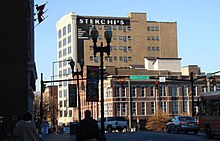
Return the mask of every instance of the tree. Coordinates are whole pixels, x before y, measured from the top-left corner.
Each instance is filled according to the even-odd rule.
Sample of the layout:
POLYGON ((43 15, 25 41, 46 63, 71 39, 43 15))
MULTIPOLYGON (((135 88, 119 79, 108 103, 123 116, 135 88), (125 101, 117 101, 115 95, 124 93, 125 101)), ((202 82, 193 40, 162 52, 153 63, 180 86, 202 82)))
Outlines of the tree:
POLYGON ((164 112, 164 111, 160 109, 157 113, 157 114, 154 115, 148 119, 145 127, 147 130, 162 131, 164 131, 166 128, 166 124, 169 120, 170 119, 168 115, 165 113, 164 112))

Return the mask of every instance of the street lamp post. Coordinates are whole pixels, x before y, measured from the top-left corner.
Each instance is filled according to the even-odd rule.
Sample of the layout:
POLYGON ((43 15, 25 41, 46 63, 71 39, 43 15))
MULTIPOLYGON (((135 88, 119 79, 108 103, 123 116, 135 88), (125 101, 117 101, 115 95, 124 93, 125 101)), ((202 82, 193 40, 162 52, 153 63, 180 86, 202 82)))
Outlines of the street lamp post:
POLYGON ((91 30, 91 35, 94 45, 93 44, 94 53, 94 57, 96 57, 96 53, 99 52, 100 52, 100 56, 101 60, 100 64, 101 72, 101 140, 105 141, 106 140, 105 136, 104 125, 104 92, 103 77, 104 73, 103 66, 103 54, 104 52, 107 53, 107 54, 109 58, 110 52, 110 44, 112 36, 112 31, 108 29, 108 30, 105 31, 105 37, 107 44, 107 46, 103 47, 103 43, 101 41, 101 46, 99 47, 97 47, 97 39, 99 35, 99 34, 95 26, 94 25, 92 32, 91 30))
POLYGON ((78 120, 80 123, 81 119, 81 106, 80 99, 79 84, 79 76, 80 74, 82 78, 83 76, 83 70, 84 62, 82 58, 79 63, 80 65, 81 70, 79 72, 77 67, 76 72, 74 71, 75 63, 73 60, 74 59, 71 59, 69 64, 70 64, 72 70, 72 74, 73 80, 75 75, 77 76, 77 88, 78 98, 77 96, 78 102, 78 120))

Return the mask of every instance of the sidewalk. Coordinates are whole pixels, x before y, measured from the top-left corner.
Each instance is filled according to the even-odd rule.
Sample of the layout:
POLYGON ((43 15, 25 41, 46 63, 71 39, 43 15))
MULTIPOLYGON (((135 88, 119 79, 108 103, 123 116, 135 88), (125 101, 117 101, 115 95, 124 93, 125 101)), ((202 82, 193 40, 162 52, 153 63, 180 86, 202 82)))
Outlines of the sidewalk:
POLYGON ((50 135, 45 135, 40 139, 43 141, 75 141, 75 135, 65 134, 48 134, 50 135))

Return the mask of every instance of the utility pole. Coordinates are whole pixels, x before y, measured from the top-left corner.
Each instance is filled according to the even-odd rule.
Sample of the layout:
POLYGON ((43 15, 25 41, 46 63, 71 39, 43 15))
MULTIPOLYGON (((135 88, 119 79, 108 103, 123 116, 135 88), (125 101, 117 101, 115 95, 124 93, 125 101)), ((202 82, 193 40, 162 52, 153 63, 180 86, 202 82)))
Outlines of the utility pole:
POLYGON ((191 92, 192 98, 192 117, 196 116, 195 115, 194 108, 194 85, 193 72, 191 72, 190 75, 191 91, 193 92, 191 92))

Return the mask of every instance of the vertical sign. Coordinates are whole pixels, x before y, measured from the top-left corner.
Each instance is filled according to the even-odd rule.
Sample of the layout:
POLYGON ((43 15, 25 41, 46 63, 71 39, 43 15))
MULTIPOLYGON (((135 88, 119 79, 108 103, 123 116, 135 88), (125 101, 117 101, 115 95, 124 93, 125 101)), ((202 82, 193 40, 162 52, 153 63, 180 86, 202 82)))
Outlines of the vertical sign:
POLYGON ((76 88, 76 84, 70 84, 68 85, 69 89, 69 107, 77 107, 77 99, 76 88))
POLYGON ((86 92, 86 101, 97 102, 99 99, 98 90, 99 86, 98 88, 99 78, 99 66, 87 66, 87 77, 86 92))

